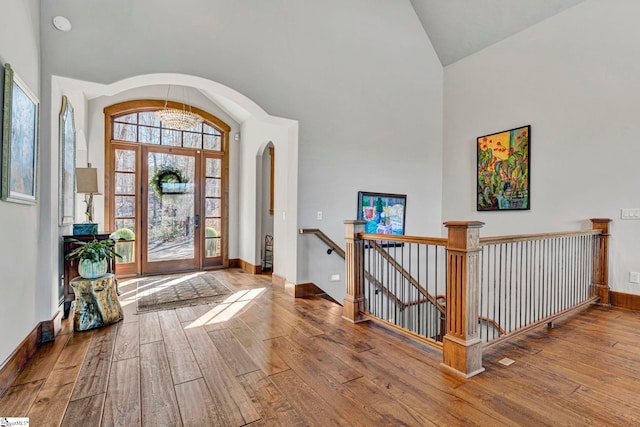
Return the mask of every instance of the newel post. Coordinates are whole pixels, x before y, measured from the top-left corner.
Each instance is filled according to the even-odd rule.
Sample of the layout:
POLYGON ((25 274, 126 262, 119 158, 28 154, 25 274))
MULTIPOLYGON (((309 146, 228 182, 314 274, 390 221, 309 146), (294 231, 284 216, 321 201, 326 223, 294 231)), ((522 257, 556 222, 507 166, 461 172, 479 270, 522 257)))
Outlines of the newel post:
POLYGON ((361 322, 367 320, 360 313, 365 310, 364 301, 364 241, 357 235, 364 232, 364 227, 365 221, 359 220, 348 220, 343 223, 345 223, 346 233, 345 237, 346 241, 346 294, 344 299, 343 312, 343 318, 354 323, 361 322))
POLYGON ((484 222, 472 221, 470 222, 444 222, 448 230, 447 263, 447 273, 446 334, 443 340, 443 365, 468 378, 480 373, 485 370, 482 366, 482 345, 479 335, 479 255, 480 249, 479 234, 484 222))
POLYGON ((610 289, 608 285, 608 254, 609 224, 612 219, 604 218, 591 218, 593 230, 601 230, 601 233, 597 239, 597 257, 593 261, 593 284, 596 294, 600 299, 598 304, 606 305, 610 305, 610 289))

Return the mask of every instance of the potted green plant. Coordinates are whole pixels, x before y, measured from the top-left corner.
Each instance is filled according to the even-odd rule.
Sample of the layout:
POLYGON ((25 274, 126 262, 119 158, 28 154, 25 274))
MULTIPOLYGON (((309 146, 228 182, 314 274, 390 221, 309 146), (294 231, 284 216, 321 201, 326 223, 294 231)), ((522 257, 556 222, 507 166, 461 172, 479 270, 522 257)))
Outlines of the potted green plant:
POLYGON ((218 255, 219 250, 219 246, 220 238, 218 240, 219 234, 215 228, 211 227, 205 227, 205 252, 207 257, 213 257, 218 255))
POLYGON ((119 263, 130 263, 134 262, 135 250, 135 233, 131 229, 125 228, 121 228, 110 234, 110 238, 115 241, 115 247, 117 251, 121 256, 119 263))
POLYGON ((81 277, 91 279, 103 276, 107 271, 107 260, 117 257, 122 258, 113 248, 115 243, 112 239, 99 240, 95 239, 90 242, 85 242, 71 238, 67 240, 78 246, 66 255, 66 259, 78 259, 78 272, 81 277))

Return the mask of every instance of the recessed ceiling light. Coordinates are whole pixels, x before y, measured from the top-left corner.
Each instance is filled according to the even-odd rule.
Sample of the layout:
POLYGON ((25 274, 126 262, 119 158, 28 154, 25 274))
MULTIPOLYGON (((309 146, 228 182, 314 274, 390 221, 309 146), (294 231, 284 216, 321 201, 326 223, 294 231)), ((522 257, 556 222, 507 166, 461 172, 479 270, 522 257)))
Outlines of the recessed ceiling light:
POLYGON ((53 18, 53 24, 55 28, 61 31, 66 32, 70 31, 72 27, 71 28, 71 23, 66 17, 62 16, 57 16, 53 18))

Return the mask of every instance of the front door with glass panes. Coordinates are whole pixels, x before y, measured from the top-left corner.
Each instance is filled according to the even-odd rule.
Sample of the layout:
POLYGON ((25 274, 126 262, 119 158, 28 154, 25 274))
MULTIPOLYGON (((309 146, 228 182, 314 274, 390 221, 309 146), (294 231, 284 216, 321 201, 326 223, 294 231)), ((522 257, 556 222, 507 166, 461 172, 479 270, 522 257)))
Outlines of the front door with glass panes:
POLYGON ((142 182, 146 184, 146 191, 142 190, 141 207, 141 240, 142 274, 172 271, 192 270, 198 268, 199 244, 198 233, 200 225, 199 205, 200 195, 199 163, 200 153, 189 150, 165 147, 152 147, 146 146, 142 148, 142 160, 147 166, 143 169, 142 182))
POLYGON ((106 108, 108 140, 106 177, 107 187, 106 219, 119 238, 116 248, 123 258, 118 260, 117 271, 118 275, 165 273, 194 270, 229 265, 226 250, 226 147, 228 126, 211 115, 198 111, 205 119, 205 123, 183 132, 164 128, 148 105, 132 113, 129 102, 106 108))

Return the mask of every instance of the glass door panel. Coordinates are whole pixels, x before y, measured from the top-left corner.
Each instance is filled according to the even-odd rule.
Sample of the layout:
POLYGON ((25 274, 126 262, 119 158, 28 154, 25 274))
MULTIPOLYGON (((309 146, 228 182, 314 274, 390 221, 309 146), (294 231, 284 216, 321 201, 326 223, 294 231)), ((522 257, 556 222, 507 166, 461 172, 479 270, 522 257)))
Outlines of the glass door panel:
POLYGON ((113 152, 114 160, 113 190, 114 198, 114 216, 115 232, 119 238, 115 251, 123 257, 116 259, 118 274, 131 274, 137 271, 136 247, 137 219, 136 205, 137 189, 136 182, 137 178, 136 157, 137 150, 115 148, 113 152))
POLYGON ((146 181, 148 184, 143 223, 145 224, 146 237, 143 250, 143 272, 155 272, 174 271, 198 268, 196 229, 199 225, 198 204, 196 198, 196 153, 177 154, 177 149, 172 152, 148 149, 146 157, 147 173, 146 181))
POLYGON ((223 165, 222 158, 216 155, 206 154, 204 161, 204 207, 203 211, 204 217, 204 242, 203 265, 208 267, 223 265, 223 253, 224 247, 223 240, 225 235, 224 224, 222 220, 223 215, 222 172, 223 165))
POLYGON ((219 258, 222 256, 221 249, 222 226, 221 215, 221 200, 222 196, 221 189, 221 172, 222 160, 218 158, 213 158, 209 157, 205 159, 205 197, 204 201, 205 205, 205 258, 219 258))

